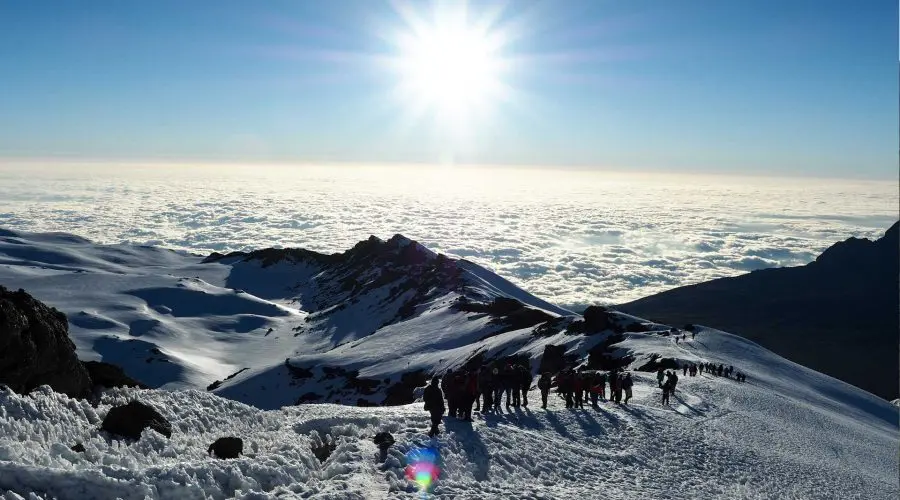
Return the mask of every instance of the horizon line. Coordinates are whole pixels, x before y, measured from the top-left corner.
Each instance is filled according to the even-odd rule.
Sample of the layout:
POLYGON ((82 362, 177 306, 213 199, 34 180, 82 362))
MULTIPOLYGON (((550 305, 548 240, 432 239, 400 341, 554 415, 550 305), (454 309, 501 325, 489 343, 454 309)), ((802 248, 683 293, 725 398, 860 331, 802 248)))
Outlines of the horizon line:
POLYGON ((36 156, 0 156, 0 167, 10 164, 58 163, 62 166, 120 164, 124 166, 199 167, 231 166, 236 167, 305 168, 313 167, 364 168, 446 168, 516 170, 561 170, 605 174, 645 176, 683 176, 706 177, 806 179, 884 182, 900 180, 900 168, 895 176, 864 175, 850 176, 843 174, 833 175, 812 173, 782 172, 764 170, 748 171, 718 171, 707 168, 687 168, 674 170, 670 169, 616 165, 579 164, 507 163, 489 163, 393 161, 312 160, 277 160, 221 158, 150 158, 116 157, 91 158, 80 156, 67 156, 59 155, 42 157, 36 156))

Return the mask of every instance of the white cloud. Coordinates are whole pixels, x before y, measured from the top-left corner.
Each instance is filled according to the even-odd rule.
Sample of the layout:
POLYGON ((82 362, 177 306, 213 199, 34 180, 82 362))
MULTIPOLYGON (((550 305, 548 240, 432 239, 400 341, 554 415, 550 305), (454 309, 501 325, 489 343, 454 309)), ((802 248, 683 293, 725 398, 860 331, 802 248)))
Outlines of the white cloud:
POLYGON ((803 264, 834 242, 850 236, 877 237, 897 218, 898 202, 895 183, 888 182, 673 176, 633 176, 560 170, 553 171, 461 168, 284 167, 83 165, 49 165, 0 163, 0 227, 39 231, 65 231, 109 243, 125 241, 207 252, 278 246, 299 246, 326 252, 340 252, 372 234, 385 238, 400 232, 435 249, 484 264, 536 294, 563 305, 576 307, 595 302, 622 302, 678 286, 771 266, 803 264))

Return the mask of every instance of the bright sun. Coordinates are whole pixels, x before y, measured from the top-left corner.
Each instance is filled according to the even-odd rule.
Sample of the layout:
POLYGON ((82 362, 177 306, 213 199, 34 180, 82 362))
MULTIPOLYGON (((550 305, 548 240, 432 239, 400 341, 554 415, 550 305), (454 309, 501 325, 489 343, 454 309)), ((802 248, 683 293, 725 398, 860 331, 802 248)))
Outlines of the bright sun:
POLYGON ((408 32, 400 34, 398 42, 399 53, 395 62, 400 78, 398 91, 401 99, 408 100, 421 112, 430 111, 444 124, 469 126, 474 118, 483 114, 499 100, 503 98, 506 88, 501 79, 504 68, 504 61, 500 53, 503 38, 497 33, 491 33, 486 27, 468 23, 464 16, 438 16, 431 24, 406 12, 404 16, 408 24, 408 32))

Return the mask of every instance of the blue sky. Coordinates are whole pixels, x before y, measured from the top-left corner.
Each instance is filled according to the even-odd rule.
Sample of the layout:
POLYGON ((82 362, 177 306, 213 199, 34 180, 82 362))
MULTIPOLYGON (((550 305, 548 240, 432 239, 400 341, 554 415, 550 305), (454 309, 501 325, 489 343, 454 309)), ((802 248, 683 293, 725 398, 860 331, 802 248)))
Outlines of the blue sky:
MULTIPOLYGON (((505 62, 500 79, 509 91, 477 105, 478 118, 451 127, 430 111, 413 116, 420 102, 398 90, 406 77, 385 63, 404 59, 394 39, 410 30, 400 12, 432 20, 433 3, 384 3, 373 0, 347 1, 246 2, 240 1, 64 2, 0 0, 0 158, 54 157, 226 161, 528 164, 639 170, 896 178, 898 173, 898 4, 893 1, 740 1, 722 0, 469 2, 467 18, 474 25, 484 20, 500 42, 493 56, 505 62)), ((444 2, 437 11, 458 10, 462 2, 444 2)))

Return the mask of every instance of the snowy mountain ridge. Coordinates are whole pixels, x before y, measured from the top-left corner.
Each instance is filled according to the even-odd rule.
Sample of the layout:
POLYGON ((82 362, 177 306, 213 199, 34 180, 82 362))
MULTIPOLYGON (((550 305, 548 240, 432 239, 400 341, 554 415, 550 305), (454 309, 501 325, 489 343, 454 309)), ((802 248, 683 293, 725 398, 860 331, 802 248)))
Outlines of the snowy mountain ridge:
MULTIPOLYGON (((527 293, 477 265, 441 256, 398 234, 386 241, 373 236, 343 253, 327 255, 300 249, 270 249, 225 255, 198 256, 156 248, 121 245, 95 245, 82 238, 57 233, 39 234, 5 231, 0 236, 0 282, 11 288, 22 288, 68 314, 71 335, 82 359, 101 359, 124 367, 128 374, 152 387, 211 388, 226 396, 268 409, 294 403, 303 395, 308 400, 356 404, 362 396, 372 396, 362 404, 382 404, 390 389, 406 377, 406 385, 429 372, 465 362, 485 347, 483 338, 518 329, 517 346, 528 339, 522 330, 549 320, 573 314, 527 293), (313 383, 334 379, 339 372, 339 382, 361 389, 341 395, 312 390, 313 383), (390 350, 395 360, 414 351, 424 352, 426 345, 448 351, 390 364, 382 354, 390 350), (299 384, 298 376, 313 366, 316 374, 299 384), (488 310, 497 299, 504 304, 505 310, 488 310), (441 344, 423 344, 425 340, 443 339, 441 344), (348 354, 369 351, 362 359, 348 354), (435 328, 446 333, 432 335, 435 328)), ((411 394, 405 390, 403 396, 390 403, 411 402, 411 394)), ((328 382, 329 390, 338 389, 337 382, 328 382)), ((506 341, 495 352, 513 345, 506 341)))
POLYGON ((23 289, 69 315, 70 334, 82 359, 101 359, 123 366, 128 374, 160 390, 116 389, 105 391, 95 405, 41 388, 26 396, 0 390, 0 498, 421 498, 418 487, 404 477, 408 452, 429 445, 439 451, 441 474, 432 491, 438 497, 493 498, 896 498, 898 494, 898 407, 866 392, 786 360, 745 339, 703 326, 679 343, 670 327, 600 308, 580 316, 540 300, 477 265, 440 256, 403 237, 367 239, 342 254, 325 255, 301 250, 271 250, 204 257, 155 248, 96 244, 75 236, 0 231, 0 285, 23 289), (635 397, 628 406, 603 402, 598 408, 568 409, 554 396, 546 411, 534 406, 477 416, 472 424, 445 417, 443 434, 430 442, 418 389, 430 374, 461 366, 475 366, 493 359, 514 359, 530 363, 534 371, 554 361, 602 369, 621 367, 634 371, 635 397), (173 426, 171 439, 147 429, 137 443, 120 442, 97 428, 112 407, 135 399, 154 406, 173 426), (654 374, 639 370, 687 362, 732 365, 748 375, 748 383, 706 375, 682 378, 671 405, 662 405, 654 374), (245 455, 229 461, 207 457, 207 445, 225 434, 243 437, 245 455), (382 464, 371 438, 381 430, 393 433, 397 441, 382 464), (322 462, 311 450, 327 441, 335 448, 322 462), (399 406, 364 408, 377 403, 399 406))

